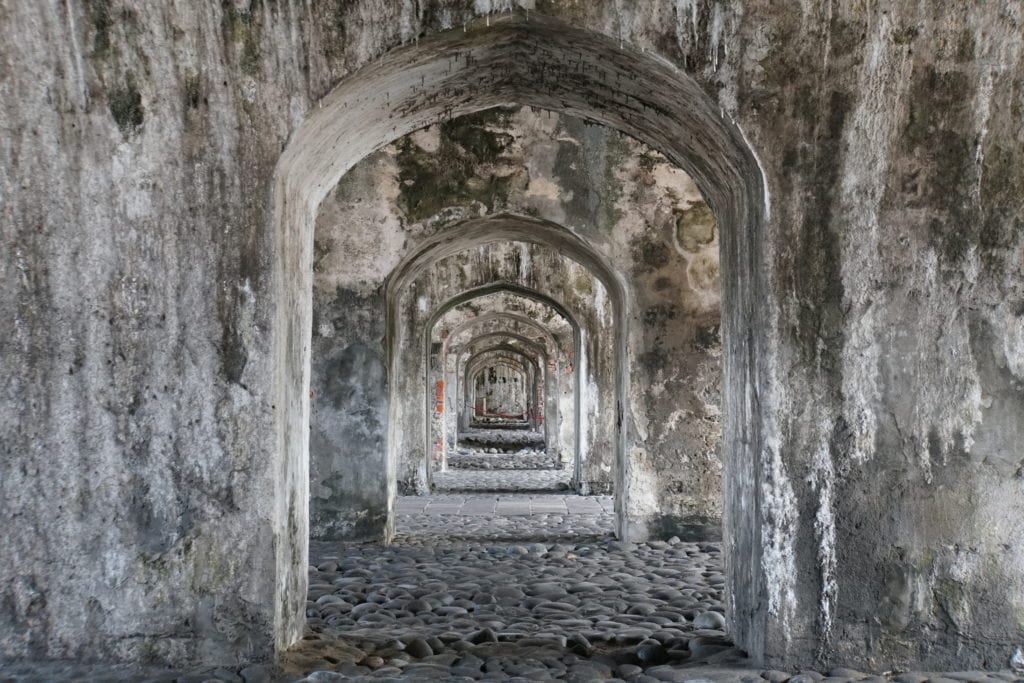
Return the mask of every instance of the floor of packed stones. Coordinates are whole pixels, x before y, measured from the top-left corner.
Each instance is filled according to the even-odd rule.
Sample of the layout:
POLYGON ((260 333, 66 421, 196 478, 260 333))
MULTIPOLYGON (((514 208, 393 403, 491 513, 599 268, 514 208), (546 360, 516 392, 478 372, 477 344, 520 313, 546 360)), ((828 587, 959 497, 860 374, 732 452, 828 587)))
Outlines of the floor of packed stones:
POLYGON ((566 492, 571 488, 572 470, 563 469, 450 469, 433 473, 434 491, 442 492, 566 492))
POLYGON ((719 544, 670 541, 630 544, 612 538, 613 504, 611 497, 491 493, 399 498, 396 510, 396 536, 392 544, 312 542, 306 636, 274 668, 261 664, 172 672, 70 663, 3 665, 0 681, 158 681, 184 683, 250 683, 358 681, 623 681, 631 683, 674 681, 834 683, 841 681, 894 681, 905 683, 1024 680, 1012 671, 947 673, 891 672, 881 675, 847 670, 788 672, 753 669, 724 633, 721 550, 719 544))
POLYGON ((514 448, 543 448, 544 442, 544 436, 539 430, 523 429, 512 429, 472 427, 458 433, 458 439, 462 447, 489 447, 509 449, 514 448))

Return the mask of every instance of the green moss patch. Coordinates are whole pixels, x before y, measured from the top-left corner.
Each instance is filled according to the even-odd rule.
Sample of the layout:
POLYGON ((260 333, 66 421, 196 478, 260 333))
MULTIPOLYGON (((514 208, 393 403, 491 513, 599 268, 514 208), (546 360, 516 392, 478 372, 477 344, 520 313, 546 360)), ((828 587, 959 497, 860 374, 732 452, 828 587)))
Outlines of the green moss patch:
POLYGON ((715 239, 716 225, 716 220, 708 205, 703 201, 695 203, 688 208, 678 213, 676 219, 677 238, 683 249, 688 252, 696 252, 703 246, 711 243, 715 239))

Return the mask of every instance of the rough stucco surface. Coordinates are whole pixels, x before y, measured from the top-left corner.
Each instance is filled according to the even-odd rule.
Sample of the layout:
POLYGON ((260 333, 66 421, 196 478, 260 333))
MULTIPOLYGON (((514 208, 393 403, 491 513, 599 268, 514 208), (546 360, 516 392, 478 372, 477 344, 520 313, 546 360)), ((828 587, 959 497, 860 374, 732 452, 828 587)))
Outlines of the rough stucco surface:
MULTIPOLYGON (((455 26, 504 2, 395 4, 376 0, 298 8, 290 3, 174 4, 154 8, 113 1, 57 6, 26 0, 0 1, 0 312, 10 331, 0 339, 1 551, 0 650, 4 655, 213 661, 287 642, 299 631, 280 605, 302 606, 304 507, 280 504, 273 400, 270 205, 273 168, 286 140, 334 83, 401 42, 455 26), (50 583, 48 566, 59 552, 70 560, 58 583, 50 583)), ((757 154, 771 195, 758 314, 766 324, 749 346, 763 379, 745 395, 726 377, 727 410, 749 405, 756 458, 742 467, 728 451, 725 510, 733 629, 740 643, 773 662, 995 666, 1024 638, 1024 501, 1020 417, 1024 412, 1024 184, 1022 8, 1014 2, 828 4, 668 0, 621 11, 619 2, 533 2, 531 15, 548 14, 659 56, 689 73, 739 126, 757 154)))

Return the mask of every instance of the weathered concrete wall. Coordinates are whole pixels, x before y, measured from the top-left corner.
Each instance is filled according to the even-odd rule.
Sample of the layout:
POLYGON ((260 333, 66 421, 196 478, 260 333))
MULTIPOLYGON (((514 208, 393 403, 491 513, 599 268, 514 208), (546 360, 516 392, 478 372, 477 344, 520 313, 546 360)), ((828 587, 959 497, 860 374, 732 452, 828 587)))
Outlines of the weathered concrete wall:
MULTIPOLYGON (((304 585, 305 503, 275 484, 304 470, 283 465, 273 416, 271 346, 276 338, 270 261, 277 245, 267 219, 274 164, 287 139, 335 82, 403 41, 454 27, 499 3, 315 3, 300 10, 286 3, 172 4, 144 8, 133 2, 52 5, 26 0, 0 2, 0 202, 0 313, 13 330, 0 338, 1 554, 13 561, 0 563, 0 648, 5 655, 214 661, 296 638, 304 585), (55 557, 65 566, 58 583, 51 579, 55 557)), ((745 315, 765 322, 749 340, 723 338, 723 361, 735 370, 733 351, 746 348, 764 381, 731 374, 725 386, 725 417, 748 415, 748 442, 726 430, 726 501, 732 625, 741 644, 773 661, 964 667, 999 662, 1023 639, 1024 561, 1021 461, 1024 168, 1021 6, 1010 2, 826 4, 655 2, 622 9, 623 2, 533 2, 531 20, 545 13, 662 57, 687 72, 738 122, 767 176, 771 213, 763 235, 766 259, 744 264, 763 288, 757 310, 725 311, 723 330, 740 330, 745 315)), ((746 247, 723 219, 723 263, 736 270, 746 247)), ((586 88, 567 58, 550 64, 552 77, 586 88)), ((658 61, 635 52, 630 64, 654 70, 658 61)), ((618 60, 608 43, 586 60, 618 60)), ((667 102, 671 94, 649 87, 646 101, 667 102)), ((641 120, 665 124, 670 118, 643 111, 641 120)), ((301 309, 292 320, 300 331, 310 326, 301 309)), ((715 159, 697 166, 714 176, 715 159)))
POLYGON ((383 298, 379 291, 361 295, 353 290, 335 289, 328 303, 320 306, 319 290, 315 290, 311 388, 310 452, 317 455, 310 459, 310 537, 316 539, 348 538, 359 539, 380 537, 386 521, 386 431, 388 418, 386 360, 381 341, 384 337, 383 298))
POLYGON ((139 3, 42 3, 5 0, 0 5, 0 311, 8 332, 0 336, 0 643, 0 656, 166 661, 178 664, 271 656, 279 601, 302 603, 304 587, 283 598, 276 551, 305 546, 301 533, 290 539, 275 508, 274 409, 269 383, 270 246, 267 233, 270 179, 287 136, 313 97, 303 75, 298 18, 276 11, 240 14, 207 3, 143 8, 139 3))
POLYGON ((770 601, 765 647, 777 661, 799 661, 816 648, 822 661, 865 661, 876 667, 915 661, 948 666, 999 666, 1024 636, 1024 544, 1016 532, 1024 520, 1021 436, 1024 396, 1020 367, 1024 292, 1024 146, 1022 137, 1024 9, 1018 2, 930 4, 884 3, 867 12, 850 6, 807 13, 752 7, 736 27, 752 39, 734 64, 745 72, 735 92, 741 118, 768 174, 772 194, 770 307, 777 342, 771 368, 775 389, 763 460, 765 584, 770 601), (748 28, 767 19, 763 31, 748 28))
POLYGON ((331 210, 336 204, 326 202, 314 240, 314 263, 310 435, 310 534, 313 539, 379 538, 387 518, 386 443, 388 420, 387 361, 385 347, 383 276, 376 270, 377 248, 387 247, 376 240, 376 229, 370 228, 360 235, 351 230, 330 230, 322 226, 374 225, 375 209, 364 197, 387 201, 390 191, 379 184, 369 163, 352 170, 334 192, 336 203, 347 208, 343 216, 336 216, 331 210))

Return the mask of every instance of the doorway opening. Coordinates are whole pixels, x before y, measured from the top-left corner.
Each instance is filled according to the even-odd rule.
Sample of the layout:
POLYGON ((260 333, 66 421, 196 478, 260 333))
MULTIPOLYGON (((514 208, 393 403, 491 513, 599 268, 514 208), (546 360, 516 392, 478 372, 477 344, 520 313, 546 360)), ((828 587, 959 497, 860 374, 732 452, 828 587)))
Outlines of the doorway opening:
MULTIPOLYGON (((758 384, 758 312, 753 300, 762 283, 759 238, 765 205, 761 173, 744 140, 694 82, 667 65, 616 45, 608 39, 541 18, 513 18, 440 36, 394 53, 343 82, 299 130, 282 158, 276 199, 279 249, 275 276, 282 285, 275 330, 281 475, 278 479, 279 565, 278 645, 284 646, 298 638, 302 621, 298 590, 304 587, 308 460, 309 342, 303 338, 312 316, 308 298, 314 247, 311 237, 322 200, 357 162, 388 143, 438 121, 452 121, 497 107, 522 105, 579 117, 624 133, 649 146, 692 176, 721 230, 723 364, 725 368, 722 408, 724 426, 726 573, 731 583, 725 592, 735 622, 733 632, 749 651, 757 652, 761 638, 755 625, 763 618, 757 533, 760 510, 757 482, 761 434, 750 432, 755 404, 747 399, 758 384), (601 66, 568 69, 568 64, 601 66)), ((614 471, 616 533, 623 539, 646 539, 667 527, 692 527, 695 518, 663 510, 672 488, 663 487, 657 461, 645 448, 644 432, 652 426, 636 420, 631 381, 639 362, 655 373, 660 359, 646 355, 634 325, 613 325, 616 363, 595 357, 595 371, 614 375, 613 388, 597 387, 615 396, 612 423, 595 425, 594 430, 608 436, 614 471)), ((383 296, 387 306, 384 335, 386 378, 383 495, 362 501, 370 519, 391 539, 401 458, 416 463, 414 481, 427 481, 427 426, 421 397, 404 407, 403 396, 425 396, 429 357, 420 346, 410 365, 419 370, 402 379, 409 366, 398 361, 413 335, 404 336, 398 293, 405 271, 398 266, 384 289, 365 296, 383 296)), ((624 259, 609 235, 591 234, 580 240, 586 225, 564 225, 565 231, 604 259, 624 259)), ((606 285, 624 317, 624 303, 635 295, 633 275, 614 268, 606 285)), ((519 215, 515 225, 528 225, 531 234, 560 222, 519 215)), ((639 258, 657 269, 658 255, 642 243, 633 245, 639 258)), ((453 223, 441 221, 419 237, 430 240, 453 223)), ((401 261, 425 252, 396 247, 401 261)), ((343 491, 352 481, 341 479, 333 485, 343 491)), ((435 248, 442 250, 453 242, 442 237, 435 248)), ((582 415, 590 407, 582 403, 575 414, 582 415)), ((463 214, 462 226, 475 219, 463 214)))

